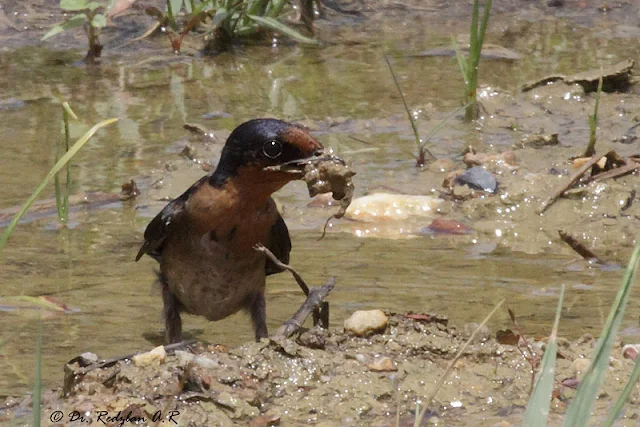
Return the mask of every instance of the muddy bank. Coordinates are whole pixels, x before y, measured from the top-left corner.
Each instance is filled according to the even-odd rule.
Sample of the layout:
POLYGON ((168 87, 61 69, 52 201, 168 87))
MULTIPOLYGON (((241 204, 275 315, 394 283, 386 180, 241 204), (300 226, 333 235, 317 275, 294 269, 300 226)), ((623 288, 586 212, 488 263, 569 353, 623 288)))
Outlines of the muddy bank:
MULTIPOLYGON (((399 415, 400 425, 413 425, 416 403, 430 392, 449 362, 474 329, 474 324, 459 328, 448 325, 446 318, 434 315, 391 315, 383 332, 365 337, 356 337, 340 328, 331 330, 311 329, 291 339, 278 342, 266 340, 231 349, 221 345, 196 344, 165 355, 123 360, 103 368, 87 370, 98 357, 90 354, 77 358, 65 368, 65 385, 44 394, 42 420, 61 416, 56 425, 76 425, 68 420, 76 412, 96 424, 99 416, 145 417, 148 425, 164 416, 172 416, 182 425, 253 425, 363 425, 384 426, 393 425, 399 415)), ((430 406, 424 425, 467 425, 471 418, 476 426, 517 425, 521 423, 531 384, 531 366, 513 346, 498 344, 489 330, 483 330, 460 360, 430 406)), ((576 341, 560 340, 556 379, 556 397, 553 402, 549 425, 560 425, 564 411, 588 363, 585 359, 596 343, 590 335, 576 341)), ((594 410, 594 424, 604 417, 624 385, 634 363, 622 357, 621 347, 615 347, 603 388, 594 410)), ((0 420, 15 422, 30 413, 30 403, 19 398, 7 398, 0 413, 0 420)), ((640 412, 639 402, 632 400, 625 409, 624 420, 635 420, 640 412)), ((541 356, 545 345, 543 340, 531 342, 535 352, 541 356)))

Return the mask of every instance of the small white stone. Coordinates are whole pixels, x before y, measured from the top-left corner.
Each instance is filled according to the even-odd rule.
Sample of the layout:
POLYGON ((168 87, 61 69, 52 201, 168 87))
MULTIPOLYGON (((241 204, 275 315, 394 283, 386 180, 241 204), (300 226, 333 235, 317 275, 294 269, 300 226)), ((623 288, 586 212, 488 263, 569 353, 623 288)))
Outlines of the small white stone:
POLYGON ((388 317, 380 310, 369 310, 367 311, 357 311, 353 313, 351 317, 345 320, 344 325, 345 332, 357 336, 366 336, 375 333, 382 333, 386 328, 388 321, 388 317))
POLYGON ((150 366, 155 365, 156 366, 160 364, 165 360, 166 356, 166 352, 163 346, 158 346, 150 351, 136 355, 132 358, 134 365, 141 367, 150 366))

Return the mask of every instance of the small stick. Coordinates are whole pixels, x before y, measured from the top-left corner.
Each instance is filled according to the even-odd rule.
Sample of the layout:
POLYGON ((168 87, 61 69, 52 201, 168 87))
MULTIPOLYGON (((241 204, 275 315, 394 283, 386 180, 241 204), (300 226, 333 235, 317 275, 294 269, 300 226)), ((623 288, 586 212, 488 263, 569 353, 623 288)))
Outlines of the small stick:
POLYGON ((587 260, 594 260, 600 264, 605 264, 602 260, 582 243, 566 232, 562 230, 558 230, 559 235, 561 239, 571 247, 574 251, 587 260))
MULTIPOLYGON (((290 266, 281 262, 271 251, 262 244, 254 245, 254 250, 264 253, 276 266, 290 272, 304 293, 307 297, 307 302, 311 298, 310 293, 310 289, 300 275, 290 266)), ((329 323, 329 307, 327 302, 322 302, 322 306, 313 308, 313 322, 314 326, 319 324, 326 329, 329 323)), ((307 314, 304 319, 309 316, 307 314)), ((332 217, 328 219, 334 218, 332 217)))
POLYGON ((630 162, 630 163, 623 166, 618 167, 591 177, 587 182, 598 182, 603 181, 620 177, 633 172, 638 169, 640 169, 640 164, 634 162, 630 162))
POLYGON ((586 172, 603 157, 601 156, 594 156, 588 161, 570 178, 569 182, 565 184, 555 192, 555 193, 542 203, 542 204, 536 211, 537 214, 541 214, 545 212, 552 204, 568 190, 575 185, 586 172))
POLYGON ((267 257, 270 260, 278 267, 288 271, 292 274, 294 278, 305 294, 307 296, 309 296, 309 288, 305 282, 299 274, 293 268, 288 265, 283 263, 267 248, 263 244, 258 244, 254 246, 254 250, 264 253, 267 257))
MULTIPOLYGON (((144 353, 144 351, 121 356, 117 356, 107 359, 105 359, 101 362, 97 363, 81 368, 80 373, 85 374, 95 369, 99 369, 113 365, 119 361, 128 359, 132 359, 136 355, 144 353)), ((167 353, 186 347, 196 343, 196 340, 186 340, 173 344, 165 345, 164 348, 167 353)), ((68 364, 72 363, 76 360, 73 359, 66 363, 68 364)))
POLYGON ((325 318, 321 320, 321 326, 328 327, 328 303, 323 301, 334 287, 336 283, 336 278, 331 276, 323 286, 319 287, 312 287, 304 303, 289 320, 286 321, 277 331, 273 337, 274 339, 283 338, 288 338, 301 328, 304 322, 312 312, 320 311, 326 314, 325 318), (319 310, 319 306, 326 304, 327 310, 319 310), (327 322, 322 326, 323 321, 327 322))

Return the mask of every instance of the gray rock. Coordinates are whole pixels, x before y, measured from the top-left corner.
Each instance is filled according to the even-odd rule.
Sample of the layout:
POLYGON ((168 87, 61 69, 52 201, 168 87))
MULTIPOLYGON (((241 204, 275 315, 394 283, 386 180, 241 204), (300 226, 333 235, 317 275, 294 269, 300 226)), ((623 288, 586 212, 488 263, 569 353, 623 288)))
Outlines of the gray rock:
POLYGON ((467 170, 461 175, 456 178, 455 183, 462 185, 466 185, 473 189, 479 190, 491 193, 495 193, 497 191, 498 185, 497 181, 493 175, 482 167, 475 166, 467 170))

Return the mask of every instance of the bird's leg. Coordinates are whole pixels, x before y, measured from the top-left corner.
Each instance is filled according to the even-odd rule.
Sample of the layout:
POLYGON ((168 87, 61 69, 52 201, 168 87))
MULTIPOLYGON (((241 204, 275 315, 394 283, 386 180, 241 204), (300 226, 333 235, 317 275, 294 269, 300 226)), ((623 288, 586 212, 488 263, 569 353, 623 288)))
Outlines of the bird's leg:
POLYGON ((165 339, 167 344, 177 343, 182 341, 182 325, 180 313, 181 304, 176 297, 170 290, 166 279, 167 278, 160 274, 160 279, 162 287, 162 294, 164 306, 163 312, 165 323, 165 339))
POLYGON ((251 300, 248 308, 250 312, 252 321, 254 328, 256 341, 258 341, 262 338, 268 338, 268 333, 266 321, 266 302, 264 294, 264 290, 255 294, 251 300))

